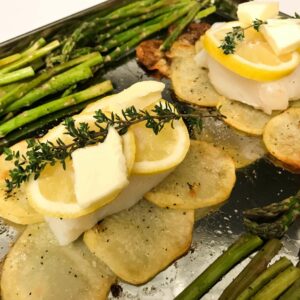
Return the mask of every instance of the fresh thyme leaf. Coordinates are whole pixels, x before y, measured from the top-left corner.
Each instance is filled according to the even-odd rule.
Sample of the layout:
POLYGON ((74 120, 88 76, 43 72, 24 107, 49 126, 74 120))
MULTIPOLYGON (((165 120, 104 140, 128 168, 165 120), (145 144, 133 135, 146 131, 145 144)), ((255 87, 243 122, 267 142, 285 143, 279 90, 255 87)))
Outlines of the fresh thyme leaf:
POLYGON ((231 29, 233 30, 227 33, 222 41, 221 45, 219 46, 223 51, 223 53, 227 55, 235 53, 236 47, 238 43, 244 40, 245 36, 245 31, 248 29, 253 28, 257 31, 259 31, 261 25, 266 24, 267 24, 267 22, 257 19, 255 19, 251 25, 247 27, 244 28, 240 26, 236 26, 231 29))
POLYGON ((252 25, 255 30, 259 32, 260 26, 264 24, 266 24, 268 23, 261 20, 257 19, 254 20, 252 25))
POLYGON ((162 130, 168 122, 173 126, 173 122, 182 118, 195 130, 202 130, 202 117, 213 117, 210 115, 206 116, 201 112, 193 108, 189 108, 188 112, 180 113, 168 102, 160 102, 150 111, 138 110, 133 106, 127 108, 119 115, 114 113, 106 114, 100 110, 96 111, 94 117, 97 130, 91 130, 87 123, 80 123, 77 127, 74 118, 66 118, 63 124, 66 129, 66 134, 72 137, 72 143, 66 145, 61 139, 57 139, 55 144, 49 141, 41 142, 37 139, 31 139, 27 140, 27 151, 25 156, 8 148, 4 149, 4 154, 7 160, 14 162, 14 167, 9 172, 9 179, 6 179, 6 184, 7 192, 11 192, 13 189, 18 188, 32 176, 36 180, 47 165, 53 165, 58 162, 65 168, 65 163, 67 158, 71 158, 71 154, 76 150, 91 145, 104 142, 110 126, 114 127, 120 135, 125 134, 130 126, 141 122, 145 122, 145 126, 157 134, 162 130))

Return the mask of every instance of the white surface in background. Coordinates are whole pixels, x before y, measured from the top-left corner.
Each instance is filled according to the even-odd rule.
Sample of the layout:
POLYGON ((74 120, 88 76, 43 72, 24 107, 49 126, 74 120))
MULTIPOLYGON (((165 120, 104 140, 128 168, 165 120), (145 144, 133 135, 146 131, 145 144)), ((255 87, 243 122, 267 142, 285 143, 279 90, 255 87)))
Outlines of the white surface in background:
POLYGON ((0 0, 0 42, 7 40, 58 20, 98 4, 106 0, 0 0))
MULTIPOLYGON (((0 42, 4 41, 45 25, 85 9, 105 1, 106 0, 7 0, 0 0, 0 42)), ((300 12, 300 4, 299 0, 280 0, 281 6, 281 11, 293 15, 296 11, 300 12)))

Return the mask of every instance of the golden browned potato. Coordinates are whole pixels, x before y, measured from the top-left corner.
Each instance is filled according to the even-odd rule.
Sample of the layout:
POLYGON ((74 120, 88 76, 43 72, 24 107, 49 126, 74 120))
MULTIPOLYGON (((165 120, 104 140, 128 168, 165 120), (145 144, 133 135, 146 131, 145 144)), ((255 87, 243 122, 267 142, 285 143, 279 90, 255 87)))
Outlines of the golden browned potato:
POLYGON ((236 180, 234 162, 225 152, 209 143, 198 141, 192 141, 190 149, 184 161, 161 183, 145 195, 146 199, 161 207, 166 207, 178 209, 195 209, 215 206, 223 202, 229 197, 236 180))
POLYGON ((224 117, 224 122, 237 129, 247 134, 259 136, 263 134, 264 127, 271 118, 275 116, 275 114, 271 115, 267 115, 262 111, 254 108, 250 106, 237 101, 225 99, 218 104, 219 109, 221 113, 224 117))
POLYGON ((86 232, 84 236, 84 241, 90 250, 98 257, 107 264, 112 271, 121 279, 132 284, 141 284, 149 280, 188 250, 191 244, 194 219, 194 211, 175 210, 160 208, 152 204, 144 199, 133 207, 106 218, 100 223, 92 229, 86 232))
POLYGON ((300 170, 300 107, 294 107, 287 110, 281 114, 275 117, 269 121, 265 128, 263 136, 263 140, 268 150, 273 156, 287 165, 291 168, 298 171, 300 170))

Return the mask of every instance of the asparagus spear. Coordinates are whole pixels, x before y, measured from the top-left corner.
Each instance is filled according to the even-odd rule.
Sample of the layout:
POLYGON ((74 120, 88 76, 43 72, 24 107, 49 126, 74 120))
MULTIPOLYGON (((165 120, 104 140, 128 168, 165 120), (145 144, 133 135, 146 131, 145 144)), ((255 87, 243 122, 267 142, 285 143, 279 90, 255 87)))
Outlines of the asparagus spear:
POLYGON ((105 40, 115 36, 116 34, 124 31, 133 26, 137 24, 139 24, 146 20, 154 18, 160 15, 162 15, 182 6, 182 4, 178 4, 170 7, 165 7, 155 10, 152 12, 145 14, 139 16, 134 18, 130 18, 126 21, 121 23, 120 25, 113 28, 107 32, 101 34, 97 36, 96 42, 99 43, 105 40))
POLYGON ((1 59, 0 60, 0 67, 11 63, 14 62, 38 49, 46 44, 46 42, 44 38, 42 38, 37 41, 31 46, 28 49, 21 53, 16 53, 14 54, 1 59))
MULTIPOLYGON (((140 42, 144 39, 156 32, 157 32, 167 27, 193 9, 199 5, 196 3, 192 3, 188 5, 187 5, 181 9, 176 10, 169 15, 171 16, 169 16, 159 23, 157 24, 151 25, 143 29, 143 32, 126 43, 117 48, 105 57, 104 60, 107 63, 117 59, 121 57, 129 52, 140 42)), ((143 25, 140 26, 143 27, 143 25)))
POLYGON ((9 134, 4 138, 0 139, 0 153, 3 153, 3 148, 12 146, 19 141, 27 138, 33 136, 37 131, 49 126, 54 123, 55 125, 64 118, 76 114, 80 112, 90 103, 95 100, 90 100, 85 102, 78 104, 72 107, 68 107, 47 116, 45 116, 14 131, 9 134))
POLYGON ((195 20, 200 20, 214 13, 215 11, 216 13, 216 6, 212 6, 210 7, 209 7, 199 12, 198 13, 195 18, 195 20))
POLYGON ((101 52, 106 52, 115 47, 121 45, 135 37, 141 35, 143 35, 148 26, 159 24, 165 20, 167 20, 171 15, 171 13, 167 13, 169 14, 160 15, 157 17, 145 23, 141 26, 139 25, 126 31, 116 35, 111 39, 110 39, 103 45, 99 45, 96 49, 101 52))
MULTIPOLYGON (((275 300, 297 280, 300 278, 300 269, 296 267, 292 266, 282 272, 266 285, 251 299, 256 300, 275 300)), ((294 300, 293 298, 289 298, 290 300, 294 300)))
POLYGON ((134 16, 141 15, 145 13, 149 12, 163 6, 167 4, 167 0, 156 1, 150 0, 143 0, 137 2, 131 3, 116 10, 104 17, 100 18, 96 18, 87 22, 83 22, 70 36, 65 43, 62 52, 62 61, 68 60, 72 51, 80 40, 84 38, 86 30, 90 34, 90 30, 101 25, 101 24, 105 24, 108 20, 114 20, 134 16))
POLYGON ((102 63, 102 57, 98 52, 98 55, 93 57, 79 65, 65 72, 53 77, 42 85, 32 90, 21 98, 7 107, 4 111, 6 113, 15 111, 25 106, 29 106, 39 100, 48 95, 53 94, 66 88, 82 80, 87 79, 93 76, 93 74, 90 69, 90 67, 102 63))
POLYGON ((232 245, 219 257, 200 275, 183 291, 174 299, 177 300, 198 300, 202 296, 213 286, 217 283, 220 278, 224 275, 234 266, 239 262, 250 254, 263 244, 263 241, 257 236, 249 234, 246 234, 242 236, 232 245))
POLYGON ((205 0, 205 1, 201 3, 197 3, 197 6, 196 6, 181 20, 180 21, 172 32, 166 39, 162 45, 161 44, 160 50, 165 51, 169 49, 188 24, 193 20, 198 13, 201 8, 209 3, 209 0, 205 0))
POLYGON ((20 69, 16 71, 2 75, 1 77, 0 75, 0 85, 4 85, 19 81, 35 75, 34 69, 31 67, 25 67, 27 68, 20 69))
POLYGON ((46 45, 46 40, 43 38, 41 38, 39 39, 31 45, 30 44, 29 48, 22 52, 21 54, 23 57, 32 53, 39 49, 45 45, 46 45))
POLYGON ((94 98, 110 91, 113 89, 112 85, 110 81, 105 81, 80 92, 55 100, 26 111, 16 116, 0 126, 0 137, 6 136, 7 134, 24 125, 34 121, 44 116, 48 115, 52 113, 75 105, 86 101, 94 98))
POLYGON ((41 48, 27 55, 16 61, 1 69, 0 70, 0 74, 4 74, 18 69, 30 63, 38 58, 39 58, 46 55, 60 45, 59 41, 56 40, 41 48))
POLYGON ((13 103, 4 110, 5 113, 13 112, 18 110, 21 108, 29 106, 48 95, 53 94, 59 91, 63 90, 72 85, 76 83, 85 79, 91 78, 94 75, 89 67, 83 67, 79 69, 75 68, 67 71, 61 74, 51 78, 51 79, 42 85, 34 89, 23 97, 17 101, 13 103))
POLYGON ((278 299, 281 300, 300 300, 300 279, 299 279, 294 282, 294 284, 278 299))
POLYGON ((0 60, 0 67, 4 66, 13 62, 21 58, 23 56, 19 53, 15 53, 17 54, 13 54, 9 56, 5 57, 1 59, 0 60))
POLYGON ((263 271, 265 271, 268 265, 271 260, 278 252, 282 246, 281 241, 274 239, 267 242, 264 246, 253 258, 250 262, 244 269, 232 282, 223 292, 219 299, 222 300, 235 300, 263 271))
POLYGON ((300 191, 296 196, 288 198, 280 203, 272 204, 261 208, 249 210, 244 213, 244 224, 249 231, 262 237, 266 239, 271 238, 277 237, 278 238, 282 237, 289 227, 300 215, 300 191))
MULTIPOLYGON (((46 71, 31 81, 21 84, 14 86, 10 90, 0 97, 0 112, 3 112, 4 108, 5 108, 10 104, 23 96, 34 88, 38 86, 55 75, 74 66, 97 57, 101 55, 97 52, 88 55, 84 56, 71 60, 68 62, 55 67, 46 71)), ((93 65, 88 65, 91 66, 93 65)))
POLYGON ((272 279, 278 275, 281 272, 292 265, 291 261, 286 258, 287 257, 282 257, 272 265, 265 271, 260 275, 235 299, 238 300, 248 300, 254 295, 262 288, 272 279))

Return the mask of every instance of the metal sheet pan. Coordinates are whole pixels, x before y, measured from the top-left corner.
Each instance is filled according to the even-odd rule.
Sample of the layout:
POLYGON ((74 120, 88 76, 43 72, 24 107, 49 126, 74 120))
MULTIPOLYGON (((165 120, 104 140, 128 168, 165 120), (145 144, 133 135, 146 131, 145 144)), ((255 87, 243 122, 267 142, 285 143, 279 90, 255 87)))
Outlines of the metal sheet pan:
MULTIPOLYGON (((192 248, 187 254, 158 275, 148 283, 138 287, 120 282, 123 291, 118 299, 165 300, 172 299, 203 270, 228 246, 244 231, 242 223, 242 213, 243 209, 264 205, 282 199, 296 193, 300 187, 300 175, 293 174, 279 167, 275 167, 267 158, 263 158, 250 166, 237 171, 237 182, 229 200, 220 210, 198 221, 195 226, 192 248)), ((62 28, 67 28, 103 9, 115 8, 125 1, 111 0, 74 15, 9 41, 0 44, 0 56, 3 56, 22 47, 38 36, 49 37, 62 28)), ((113 80, 115 91, 119 91, 138 81, 150 78, 148 74, 139 66, 133 57, 118 63, 101 73, 96 77, 103 77, 113 80)), ((0 224, 0 259, 3 259, 23 227, 12 225, 1 219, 0 224)), ((297 230, 300 226, 298 221, 289 231, 283 239, 284 247, 279 255, 285 255, 295 262, 297 258, 300 245, 300 237, 297 238, 297 230)), ((217 299, 223 289, 242 268, 247 263, 247 259, 235 268, 202 299, 217 299)), ((167 79, 163 79, 168 88, 165 93, 165 98, 170 99, 171 91, 170 83, 167 79)), ((113 299, 112 294, 108 298, 113 299)))

